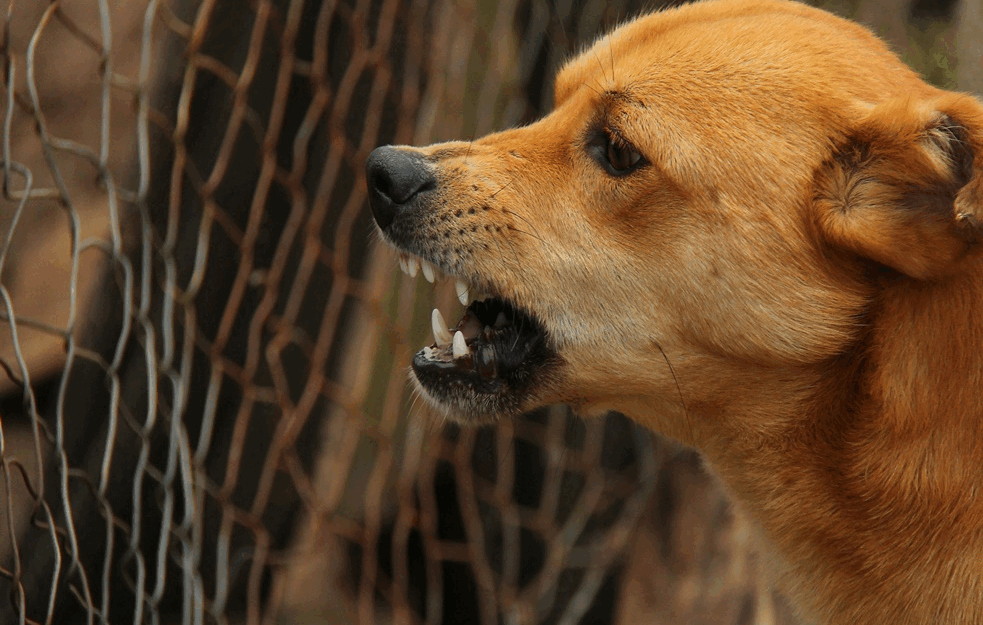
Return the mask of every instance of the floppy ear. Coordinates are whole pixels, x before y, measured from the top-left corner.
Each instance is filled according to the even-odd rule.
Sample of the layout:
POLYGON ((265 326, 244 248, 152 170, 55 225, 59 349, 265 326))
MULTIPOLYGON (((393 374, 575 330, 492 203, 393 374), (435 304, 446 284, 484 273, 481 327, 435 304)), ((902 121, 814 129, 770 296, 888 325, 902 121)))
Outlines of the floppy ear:
POLYGON ((820 231, 827 240, 920 280, 943 276, 959 267, 960 261, 983 245, 983 105, 972 97, 948 92, 926 100, 903 99, 879 105, 867 110, 832 156, 816 173, 816 207, 820 231))

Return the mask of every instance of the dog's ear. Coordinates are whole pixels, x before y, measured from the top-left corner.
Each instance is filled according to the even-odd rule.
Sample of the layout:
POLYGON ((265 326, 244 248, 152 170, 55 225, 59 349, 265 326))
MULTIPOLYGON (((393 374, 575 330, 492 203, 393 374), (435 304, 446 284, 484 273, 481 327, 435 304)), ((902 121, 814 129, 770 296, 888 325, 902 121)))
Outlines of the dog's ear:
POLYGON ((817 173, 815 204, 820 232, 827 240, 920 280, 943 276, 954 270, 966 256, 983 247, 983 105, 972 97, 947 93, 927 100, 906 99, 882 104, 864 111, 846 138, 817 173))

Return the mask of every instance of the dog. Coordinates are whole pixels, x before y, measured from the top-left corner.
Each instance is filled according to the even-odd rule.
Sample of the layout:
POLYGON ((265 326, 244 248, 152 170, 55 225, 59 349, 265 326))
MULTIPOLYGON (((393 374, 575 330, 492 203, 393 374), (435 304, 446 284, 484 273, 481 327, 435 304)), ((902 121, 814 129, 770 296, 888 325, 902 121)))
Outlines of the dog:
POLYGON ((752 518, 772 574, 807 620, 828 625, 983 624, 983 119, 981 101, 927 85, 865 28, 820 10, 785 0, 708 0, 641 17, 614 30, 564 66, 555 79, 555 109, 536 123, 465 142, 376 148, 365 165, 370 205, 382 239, 395 248, 404 272, 452 276, 466 311, 453 328, 434 310, 434 342, 413 356, 412 377, 420 394, 436 409, 463 423, 494 422, 549 403, 565 402, 584 416, 617 410, 656 431, 697 448, 752 518))

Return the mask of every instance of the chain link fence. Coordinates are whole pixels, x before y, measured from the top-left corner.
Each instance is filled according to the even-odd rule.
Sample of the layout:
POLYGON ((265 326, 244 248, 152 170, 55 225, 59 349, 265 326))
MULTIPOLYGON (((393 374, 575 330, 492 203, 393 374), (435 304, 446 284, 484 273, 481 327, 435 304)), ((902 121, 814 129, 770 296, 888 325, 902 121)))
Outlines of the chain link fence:
MULTIPOLYGON (((454 308, 453 289, 407 280, 374 236, 365 206, 363 162, 375 145, 472 137, 534 119, 549 107, 552 72, 600 32, 660 2, 580 0, 138 0, 7 0, 3 34, 2 197, 0 201, 0 623, 484 623, 794 623, 790 613, 759 576, 748 525, 699 466, 696 454, 659 440, 618 415, 583 422, 557 406, 493 428, 461 429, 434 421, 406 390, 405 366, 425 335, 431 307, 454 308)), ((935 22, 949 35, 937 39, 975 54, 945 14, 935 22)), ((956 55, 919 48, 936 69, 956 55)))

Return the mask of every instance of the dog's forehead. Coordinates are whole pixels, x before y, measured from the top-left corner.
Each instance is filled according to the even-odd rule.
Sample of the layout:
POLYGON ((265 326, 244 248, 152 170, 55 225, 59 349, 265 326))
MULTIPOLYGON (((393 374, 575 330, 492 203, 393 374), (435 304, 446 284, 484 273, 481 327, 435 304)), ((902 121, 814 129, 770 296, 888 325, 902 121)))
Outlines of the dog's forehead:
POLYGON ((690 94, 701 92, 710 98, 732 96, 720 87, 751 84, 758 95, 812 86, 818 94, 835 91, 855 100, 873 101, 887 92, 903 92, 906 87, 917 83, 917 76, 898 60, 881 41, 860 26, 804 5, 783 0, 733 1, 697 3, 640 17, 599 38, 592 46, 566 64, 556 76, 555 101, 558 105, 584 87, 597 92, 648 92, 656 97, 667 89, 684 88, 690 94), (862 64, 844 50, 856 50, 859 45, 870 51, 862 64))

